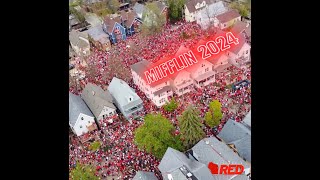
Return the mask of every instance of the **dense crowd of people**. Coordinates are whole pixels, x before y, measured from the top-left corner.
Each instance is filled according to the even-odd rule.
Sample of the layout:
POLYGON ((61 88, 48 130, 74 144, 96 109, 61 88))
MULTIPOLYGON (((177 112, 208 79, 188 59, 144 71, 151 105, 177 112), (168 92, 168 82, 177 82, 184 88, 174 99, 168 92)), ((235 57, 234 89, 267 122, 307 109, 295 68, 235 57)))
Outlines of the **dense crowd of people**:
MULTIPOLYGON (((179 97, 175 97, 180 106, 172 113, 168 113, 162 108, 157 108, 137 87, 132 81, 131 74, 124 74, 130 71, 129 66, 144 59, 153 62, 175 53, 182 44, 188 47, 195 45, 198 39, 207 34, 196 23, 186 23, 178 22, 176 26, 166 25, 162 33, 157 35, 143 38, 138 34, 133 35, 126 40, 118 43, 108 52, 104 52, 94 49, 89 57, 86 59, 87 67, 82 66, 79 60, 76 66, 79 71, 85 72, 85 78, 79 80, 82 87, 89 82, 99 85, 104 89, 108 86, 114 76, 125 80, 131 87, 135 89, 139 97, 143 100, 144 110, 138 113, 141 117, 152 112, 159 112, 171 121, 176 129, 176 134, 179 134, 179 126, 178 118, 189 104, 195 105, 200 112, 200 116, 203 118, 209 107, 209 103, 213 100, 219 100, 222 105, 223 116, 221 123, 215 131, 205 125, 204 127, 207 137, 211 136, 219 132, 228 119, 233 119, 237 121, 241 121, 251 108, 251 96, 250 85, 234 89, 227 87, 227 84, 242 80, 251 80, 251 71, 250 67, 240 69, 234 66, 230 66, 227 70, 217 74, 215 78, 216 82, 200 89, 195 87, 194 90, 179 97), (118 63, 111 65, 112 59, 117 59, 118 63), (180 35, 184 32, 189 39, 180 35), (104 74, 108 71, 108 77, 104 74)), ((107 176, 114 176, 120 179, 132 179, 138 170, 154 172, 159 179, 161 179, 161 175, 157 169, 159 162, 153 155, 137 148, 133 141, 134 136, 132 132, 144 121, 138 121, 131 118, 132 123, 123 119, 120 114, 111 124, 106 118, 100 122, 99 128, 87 134, 101 143, 101 148, 96 151, 89 151, 89 147, 90 143, 83 143, 79 142, 79 138, 72 134, 70 140, 69 146, 70 154, 69 162, 70 172, 76 165, 76 161, 85 164, 90 164, 96 167, 96 175, 105 180, 107 176)), ((71 85, 70 92, 80 94, 81 92, 71 85)))

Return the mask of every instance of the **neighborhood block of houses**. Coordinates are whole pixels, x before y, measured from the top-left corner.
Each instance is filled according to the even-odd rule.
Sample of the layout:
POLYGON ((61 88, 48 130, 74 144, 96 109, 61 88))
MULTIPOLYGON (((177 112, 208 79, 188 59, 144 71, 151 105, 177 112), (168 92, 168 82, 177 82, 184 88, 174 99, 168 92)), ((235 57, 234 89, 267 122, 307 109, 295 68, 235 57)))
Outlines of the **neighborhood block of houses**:
MULTIPOLYGON (((152 67, 151 62, 144 60, 130 66, 133 79, 133 81, 138 87, 141 91, 145 93, 146 97, 152 101, 157 107, 160 107, 166 103, 174 93, 179 96, 192 91, 193 87, 201 88, 210 84, 215 82, 215 75, 226 70, 228 67, 232 66, 243 67, 246 63, 250 62, 250 50, 251 46, 247 43, 244 37, 239 36, 239 43, 236 47, 226 51, 226 53, 207 59, 195 64, 188 69, 181 71, 177 73, 172 76, 164 78, 160 83, 160 81, 149 84, 144 80, 144 72, 150 67, 152 67)), ((190 50, 183 46, 181 46, 173 57, 176 57, 183 52, 190 50)), ((200 40, 196 46, 200 44, 204 44, 204 40, 200 40)), ((196 54, 198 60, 200 59, 199 54, 196 54)))

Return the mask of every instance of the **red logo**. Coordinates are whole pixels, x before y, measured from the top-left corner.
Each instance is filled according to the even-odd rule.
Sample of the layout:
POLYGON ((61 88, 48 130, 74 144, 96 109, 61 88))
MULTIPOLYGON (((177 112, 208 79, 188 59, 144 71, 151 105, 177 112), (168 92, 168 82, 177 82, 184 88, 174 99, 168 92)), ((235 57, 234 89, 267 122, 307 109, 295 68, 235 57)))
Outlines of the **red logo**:
POLYGON ((217 174, 234 175, 239 175, 243 173, 244 171, 244 166, 240 164, 221 165, 219 169, 219 167, 218 165, 211 162, 208 165, 208 167, 212 174, 217 174))

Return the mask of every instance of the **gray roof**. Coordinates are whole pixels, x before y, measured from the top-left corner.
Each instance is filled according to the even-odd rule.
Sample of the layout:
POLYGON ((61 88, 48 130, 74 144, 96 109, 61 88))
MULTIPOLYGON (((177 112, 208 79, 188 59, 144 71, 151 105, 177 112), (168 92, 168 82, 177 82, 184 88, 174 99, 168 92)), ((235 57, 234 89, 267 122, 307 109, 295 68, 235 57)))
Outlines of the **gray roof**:
POLYGON ((222 139, 228 144, 233 144, 237 150, 240 156, 241 157, 250 162, 251 162, 251 131, 249 128, 242 124, 230 119, 227 122, 222 129, 218 135, 218 137, 222 139))
POLYGON ((251 129, 251 110, 250 110, 243 120, 243 124, 244 123, 250 127, 251 129))
POLYGON ((145 5, 141 4, 137 2, 136 2, 134 6, 132 7, 135 12, 137 13, 139 18, 142 18, 142 14, 145 7, 145 5))
POLYGON ((153 172, 139 171, 138 171, 132 180, 158 180, 154 173, 153 172))
POLYGON ((86 105, 84 101, 82 100, 80 96, 75 95, 70 92, 69 93, 69 124, 70 122, 71 126, 74 126, 78 118, 80 113, 93 117, 93 115, 89 109, 86 105))
POLYGON ((70 32, 69 33, 69 39, 72 44, 81 48, 84 48, 89 46, 89 43, 85 41, 82 39, 80 38, 88 39, 88 34, 84 32, 81 32, 73 30, 70 32))
POLYGON ((109 85, 108 90, 116 102, 122 107, 126 110, 133 107, 143 103, 141 99, 129 85, 124 81, 115 77, 114 76, 110 84, 109 85), (129 98, 132 98, 132 101, 130 102, 129 103, 129 98))
POLYGON ((88 83, 83 90, 81 96, 96 118, 98 118, 102 110, 103 110, 104 106, 114 109, 116 109, 112 102, 112 98, 109 92, 107 91, 105 91, 100 87, 91 83, 88 83))
POLYGON ((166 86, 164 87, 159 90, 154 92, 155 97, 156 96, 159 95, 164 92, 165 92, 173 89, 172 88, 171 86, 166 86))
POLYGON ((142 61, 136 63, 130 66, 131 69, 136 72, 139 76, 143 77, 144 76, 143 72, 148 69, 148 67, 152 64, 146 60, 142 60, 142 61))
POLYGON ((102 25, 98 25, 93 27, 92 27, 86 31, 91 38, 95 41, 99 41, 100 43, 105 44, 109 41, 109 35, 104 32, 102 28, 102 25))
POLYGON ((220 166, 222 164, 226 164, 230 162, 232 164, 241 164, 246 168, 247 168, 251 167, 230 148, 224 143, 220 141, 217 138, 213 137, 209 137, 211 138, 207 138, 203 139, 196 144, 192 149, 193 150, 193 154, 198 160, 198 161, 207 165, 208 165, 210 161, 220 166), (210 144, 206 144, 207 141, 210 144))
POLYGON ((248 176, 243 174, 241 175, 239 175, 231 179, 232 180, 249 180, 248 176))
POLYGON ((170 174, 172 175, 173 179, 182 179, 183 177, 181 173, 179 172, 181 167, 185 167, 199 180, 213 180, 214 178, 209 170, 206 165, 196 161, 188 159, 186 155, 181 152, 178 151, 169 147, 168 147, 158 167, 158 168, 161 172, 164 179, 168 179, 167 175, 170 174))

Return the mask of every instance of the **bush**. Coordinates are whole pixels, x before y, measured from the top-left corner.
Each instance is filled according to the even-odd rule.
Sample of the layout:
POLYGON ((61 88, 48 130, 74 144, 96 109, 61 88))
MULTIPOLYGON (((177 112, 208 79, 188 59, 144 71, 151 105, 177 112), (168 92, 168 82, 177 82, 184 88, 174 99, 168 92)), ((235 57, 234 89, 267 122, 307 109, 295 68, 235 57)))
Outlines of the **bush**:
POLYGON ((95 151, 99 149, 100 147, 100 142, 96 141, 92 143, 91 143, 89 148, 91 151, 95 151))

